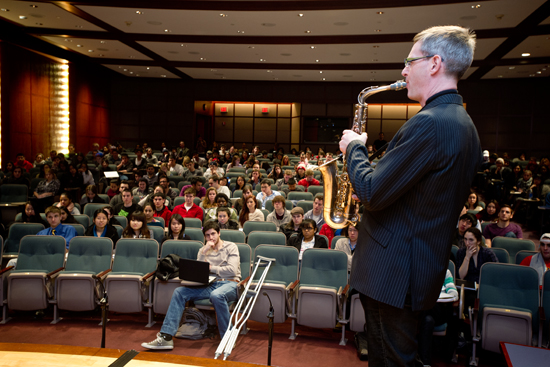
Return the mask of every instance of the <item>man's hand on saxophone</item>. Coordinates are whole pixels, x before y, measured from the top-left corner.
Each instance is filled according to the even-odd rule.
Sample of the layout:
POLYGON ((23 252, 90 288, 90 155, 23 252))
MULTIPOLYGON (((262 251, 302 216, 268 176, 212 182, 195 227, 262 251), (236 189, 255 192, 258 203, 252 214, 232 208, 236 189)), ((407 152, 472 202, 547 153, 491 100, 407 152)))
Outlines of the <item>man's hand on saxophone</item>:
POLYGON ((341 140, 339 144, 340 151, 345 155, 347 147, 351 141, 355 140, 359 140, 361 141, 363 145, 365 145, 367 140, 367 133, 365 133, 365 132, 360 135, 356 133, 352 130, 344 130, 343 133, 341 140))

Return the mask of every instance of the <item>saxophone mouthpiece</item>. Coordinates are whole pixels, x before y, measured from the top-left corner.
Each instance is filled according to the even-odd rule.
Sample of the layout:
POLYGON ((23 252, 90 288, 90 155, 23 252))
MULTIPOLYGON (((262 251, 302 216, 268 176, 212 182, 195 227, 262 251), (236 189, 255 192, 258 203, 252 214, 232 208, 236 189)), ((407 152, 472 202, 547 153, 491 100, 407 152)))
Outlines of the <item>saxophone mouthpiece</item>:
POLYGON ((403 89, 406 88, 407 83, 405 81, 401 80, 398 81, 390 85, 391 90, 394 91, 398 91, 403 89))

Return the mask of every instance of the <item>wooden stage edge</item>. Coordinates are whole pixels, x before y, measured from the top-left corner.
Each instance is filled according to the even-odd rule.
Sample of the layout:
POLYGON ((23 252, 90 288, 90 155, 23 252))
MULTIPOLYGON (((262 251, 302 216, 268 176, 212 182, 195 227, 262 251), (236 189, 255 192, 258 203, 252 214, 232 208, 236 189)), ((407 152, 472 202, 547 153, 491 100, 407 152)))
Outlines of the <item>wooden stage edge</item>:
MULTIPOLYGON (((99 348, 57 345, 36 344, 14 343, 0 343, 0 352, 44 353, 51 354, 62 354, 66 355, 104 357, 117 359, 124 354, 127 350, 99 348)), ((146 352, 141 352, 131 360, 138 361, 158 362, 170 364, 181 364, 191 366, 199 366, 210 367, 221 366, 236 367, 259 366, 256 364, 252 364, 240 362, 227 361, 194 357, 165 354, 161 352, 146 352)), ((36 365, 40 365, 40 361, 36 361, 36 365)), ((1 361, 1 365, 8 361, 1 361)), ((68 366, 71 364, 64 364, 68 366)))

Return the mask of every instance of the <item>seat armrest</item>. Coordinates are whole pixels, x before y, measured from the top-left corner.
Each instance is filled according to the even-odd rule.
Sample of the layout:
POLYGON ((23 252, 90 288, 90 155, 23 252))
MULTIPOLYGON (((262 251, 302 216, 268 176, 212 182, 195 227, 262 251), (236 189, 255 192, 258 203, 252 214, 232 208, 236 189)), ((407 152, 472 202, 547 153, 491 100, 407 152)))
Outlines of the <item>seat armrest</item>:
POLYGON ((53 276, 57 274, 61 271, 65 269, 64 267, 61 267, 47 274, 46 277, 47 279, 51 279, 53 276))
POLYGON ((541 348, 542 344, 543 331, 545 322, 546 321, 545 316, 544 308, 539 306, 539 324, 538 343, 538 347, 541 348))
POLYGON ((299 280, 297 280, 288 286, 288 290, 293 291, 294 291, 294 290, 299 284, 299 280))
POLYGON ((460 292, 460 294, 458 304, 458 311, 459 319, 464 319, 464 301, 465 291, 464 287, 461 287, 460 292))
POLYGON ((94 276, 97 278, 101 278, 100 279, 104 277, 110 272, 113 270, 111 269, 107 269, 101 272, 94 276))
POLYGON ((143 281, 148 281, 151 277, 155 275, 156 271, 153 271, 145 275, 140 279, 143 281))
POLYGON ((0 275, 1 275, 15 268, 13 267, 15 266, 10 266, 5 268, 1 270, 0 271, 0 275))
POLYGON ((237 287, 241 287, 249 281, 251 277, 249 275, 248 277, 240 281, 237 285, 237 287))

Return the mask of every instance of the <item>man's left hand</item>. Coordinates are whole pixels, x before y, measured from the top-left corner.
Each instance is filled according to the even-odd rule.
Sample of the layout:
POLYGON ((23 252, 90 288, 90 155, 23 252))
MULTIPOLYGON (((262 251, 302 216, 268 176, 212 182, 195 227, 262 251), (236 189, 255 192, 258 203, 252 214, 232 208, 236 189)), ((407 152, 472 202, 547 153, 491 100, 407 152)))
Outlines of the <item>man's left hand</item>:
POLYGON ((360 135, 351 130, 343 130, 343 135, 339 144, 340 151, 345 155, 347 147, 353 140, 357 140, 361 141, 365 146, 367 139, 367 134, 363 133, 360 135))

